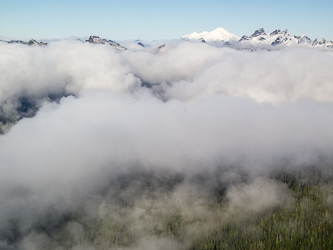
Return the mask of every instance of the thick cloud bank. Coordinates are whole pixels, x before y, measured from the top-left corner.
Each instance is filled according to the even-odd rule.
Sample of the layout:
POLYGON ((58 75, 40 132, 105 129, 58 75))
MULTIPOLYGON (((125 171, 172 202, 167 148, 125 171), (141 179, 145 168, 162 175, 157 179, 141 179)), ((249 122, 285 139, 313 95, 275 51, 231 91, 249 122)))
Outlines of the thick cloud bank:
POLYGON ((82 88, 103 89, 118 91, 127 91, 140 82, 129 72, 129 67, 123 62, 123 58, 113 50, 112 46, 96 46, 88 43, 74 42, 69 42, 63 41, 43 47, 30 47, 20 44, 12 44, 0 43, 0 52, 1 56, 0 61, 0 122, 5 123, 11 122, 12 123, 24 117, 32 117, 45 101, 59 101, 61 97, 78 94, 82 88))
MULTIPOLYGON (((103 217, 103 203, 113 211, 119 210, 118 200, 137 208, 117 215, 121 219, 131 218, 142 223, 128 222, 138 240, 138 249, 162 249, 166 246, 176 249, 183 249, 183 245, 168 239, 145 239, 149 234, 148 223, 154 223, 154 212, 144 220, 139 215, 149 203, 157 204, 162 214, 168 203, 174 209, 187 208, 189 218, 201 219, 208 211, 206 205, 212 192, 224 192, 234 208, 250 207, 252 212, 285 204, 290 198, 285 188, 265 177, 279 169, 331 164, 333 154, 333 53, 308 49, 293 49, 270 52, 266 51, 252 52, 213 47, 205 44, 183 42, 167 45, 165 50, 158 52, 149 50, 117 52, 110 46, 71 42, 56 42, 44 47, 30 47, 22 45, 0 43, 0 121, 5 134, 0 136, 0 245, 12 249, 37 249, 50 244, 49 233, 65 220, 64 216, 84 206, 87 214, 103 217), (244 175, 251 180, 244 185, 244 175), (244 197, 250 197, 251 201, 245 204, 244 197), (151 196, 145 196, 147 186, 151 196), (148 233, 141 236, 138 232, 148 233)), ((71 222, 66 227, 75 234, 80 232, 82 225, 71 222)), ((188 233, 195 237, 197 229, 188 233)))

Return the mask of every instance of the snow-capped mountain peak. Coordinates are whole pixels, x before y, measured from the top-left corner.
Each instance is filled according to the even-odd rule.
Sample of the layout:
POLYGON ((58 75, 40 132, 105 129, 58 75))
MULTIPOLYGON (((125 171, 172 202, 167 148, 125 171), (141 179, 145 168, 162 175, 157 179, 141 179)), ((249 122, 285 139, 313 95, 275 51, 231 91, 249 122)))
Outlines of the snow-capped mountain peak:
POLYGON ((201 33, 199 33, 195 32, 188 35, 183 36, 182 38, 186 40, 200 40, 200 39, 205 41, 208 42, 225 41, 223 42, 232 41, 238 41, 240 38, 237 36, 228 31, 223 28, 218 28, 214 30, 209 32, 205 31, 201 33))
POLYGON ((264 36, 266 36, 267 35, 264 29, 262 28, 261 28, 257 30, 251 35, 251 37, 255 37, 263 35, 264 36))
POLYGON ((269 34, 266 33, 263 28, 257 30, 250 36, 243 36, 239 41, 242 45, 253 46, 262 45, 267 46, 288 45, 286 46, 301 45, 312 46, 321 48, 332 49, 333 47, 333 41, 327 41, 324 39, 311 41, 311 39, 305 35, 295 36, 290 35, 287 29, 283 31, 279 30, 274 31, 269 34))
POLYGON ((270 45, 274 46, 282 44, 291 44, 306 43, 307 41, 306 37, 305 36, 295 37, 290 35, 287 29, 283 31, 279 30, 274 31, 269 34, 266 33, 263 28, 257 30, 250 36, 243 36, 239 41, 239 42, 255 44, 263 44, 270 45))

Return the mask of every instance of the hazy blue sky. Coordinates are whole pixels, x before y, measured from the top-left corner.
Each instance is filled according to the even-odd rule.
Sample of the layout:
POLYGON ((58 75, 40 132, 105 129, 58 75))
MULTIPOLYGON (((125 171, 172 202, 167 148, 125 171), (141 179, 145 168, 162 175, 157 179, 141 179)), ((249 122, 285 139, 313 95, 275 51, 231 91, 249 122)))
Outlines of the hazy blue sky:
POLYGON ((104 0, 59 0, 55 1, 35 0, 0 0, 0 36, 22 39, 39 38, 63 38, 73 35, 80 36, 97 35, 114 40, 137 39, 145 39, 143 40, 178 38, 183 35, 195 32, 210 31, 218 27, 222 27, 238 36, 250 35, 257 29, 263 27, 268 33, 278 29, 288 29, 291 35, 305 34, 312 39, 318 37, 333 40, 333 22, 332 18, 333 0, 302 1, 296 0, 265 1, 261 0, 247 1, 243 0, 227 1, 205 0, 207 1, 187 0, 182 1, 168 0, 161 1, 143 0, 139 1, 129 0, 108 1, 104 0))

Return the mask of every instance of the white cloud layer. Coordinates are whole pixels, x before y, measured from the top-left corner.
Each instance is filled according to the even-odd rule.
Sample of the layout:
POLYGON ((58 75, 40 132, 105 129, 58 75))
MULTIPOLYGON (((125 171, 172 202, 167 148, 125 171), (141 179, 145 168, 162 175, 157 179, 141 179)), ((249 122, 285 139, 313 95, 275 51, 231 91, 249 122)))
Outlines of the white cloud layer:
MULTIPOLYGON (((86 44, 78 42, 57 42, 44 47, 32 47, 0 43, 0 116, 2 120, 20 120, 4 135, 0 136, 0 231, 6 231, 11 219, 20 220, 22 231, 27 230, 49 206, 60 213, 72 208, 96 191, 108 185, 111 177, 121 173, 143 168, 158 171, 166 169, 190 176, 202 172, 212 172, 219 168, 240 168, 251 173, 268 172, 287 165, 294 166, 315 164, 331 160, 333 149, 333 92, 333 54, 304 48, 270 52, 264 51, 254 53, 185 42, 172 45, 162 53, 155 54, 149 49, 118 53, 109 46, 86 44), (20 118, 27 116, 22 107, 22 97, 27 99, 36 114, 33 118, 20 118)), ((248 192, 247 186, 231 189, 229 193, 235 206, 240 205, 242 196, 269 196, 264 185, 270 185, 274 195, 278 196, 277 185, 264 184, 263 190, 258 182, 254 182, 248 192)))

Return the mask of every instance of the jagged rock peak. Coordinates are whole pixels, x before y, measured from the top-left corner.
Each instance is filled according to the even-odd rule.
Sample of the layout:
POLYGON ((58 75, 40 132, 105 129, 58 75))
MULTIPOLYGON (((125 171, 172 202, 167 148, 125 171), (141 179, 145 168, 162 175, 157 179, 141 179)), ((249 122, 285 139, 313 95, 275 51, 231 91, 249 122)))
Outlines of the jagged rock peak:
POLYGON ((316 46, 325 47, 331 49, 333 49, 333 42, 331 41, 327 41, 327 40, 323 38, 319 41, 318 41, 317 37, 312 43, 312 46, 316 46))
POLYGON ((280 34, 281 30, 276 30, 271 33, 270 34, 271 36, 275 35, 280 34))
POLYGON ((273 31, 270 35, 272 36, 280 34, 283 35, 288 35, 289 33, 288 34, 288 29, 284 30, 286 31, 281 31, 280 29, 278 30, 273 31))
POLYGON ((204 38, 200 38, 199 41, 201 41, 203 43, 207 43, 204 38))
POLYGON ((254 38, 259 37, 258 39, 261 41, 266 39, 264 37, 268 36, 267 35, 267 34, 263 28, 261 28, 257 30, 249 37, 245 35, 241 37, 241 40, 240 38, 239 42, 244 41, 248 41, 254 38))
POLYGON ((251 35, 251 37, 255 37, 263 35, 267 35, 264 29, 262 28, 261 28, 257 30, 251 35))
POLYGON ((117 49, 118 50, 126 50, 128 49, 124 47, 114 41, 110 40, 103 39, 98 36, 90 36, 88 40, 85 41, 87 42, 97 44, 108 44, 117 49))
POLYGON ((262 45, 266 47, 270 45, 273 46, 277 46, 281 45, 286 46, 293 46, 297 45, 306 46, 311 46, 324 49, 333 49, 333 42, 322 39, 320 40, 316 39, 312 41, 310 38, 304 35, 296 36, 291 36, 288 31, 288 29, 282 31, 278 29, 269 34, 264 33, 266 32, 262 28, 257 30, 250 36, 244 36, 238 41, 243 44, 248 44, 245 46, 255 46, 262 45))
POLYGON ((326 39, 322 38, 319 42, 320 45, 325 44, 326 44, 326 39))
POLYGON ((145 46, 142 42, 138 41, 140 42, 137 42, 138 45, 142 47, 146 47, 145 46))
POLYGON ((239 42, 244 41, 250 40, 250 37, 249 37, 245 35, 243 35, 239 41, 239 42))
POLYGON ((41 42, 37 42, 36 40, 32 39, 28 42, 28 45, 36 45, 43 46, 47 45, 47 43, 41 42))
POLYGON ((104 39, 103 39, 98 36, 90 36, 88 40, 85 41, 87 42, 94 43, 103 44, 104 44, 108 41, 104 39))
POLYGON ((299 35, 301 36, 293 36, 298 40, 298 44, 309 44, 311 43, 311 39, 308 37, 304 35, 299 35))
POLYGON ((151 51, 155 54, 157 54, 166 52, 167 48, 166 44, 163 44, 161 45, 151 51))
POLYGON ((94 41, 94 39, 99 39, 99 37, 97 36, 90 36, 88 40, 85 41, 88 42, 93 43, 94 41))

